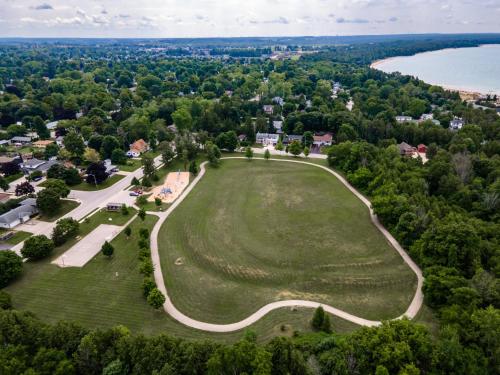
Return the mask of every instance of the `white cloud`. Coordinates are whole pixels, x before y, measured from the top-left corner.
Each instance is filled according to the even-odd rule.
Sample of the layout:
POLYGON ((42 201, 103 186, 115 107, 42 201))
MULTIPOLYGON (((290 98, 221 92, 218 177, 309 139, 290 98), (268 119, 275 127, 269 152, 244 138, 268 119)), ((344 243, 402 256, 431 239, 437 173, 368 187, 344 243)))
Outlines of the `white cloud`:
POLYGON ((232 0, 114 0, 99 1, 95 0, 37 0, 0 0, 1 17, 4 21, 0 30, 0 36, 24 36, 155 37, 301 35, 327 35, 385 33, 471 32, 500 32, 500 23, 498 19, 500 0, 299 0, 254 0, 250 1, 232 0))

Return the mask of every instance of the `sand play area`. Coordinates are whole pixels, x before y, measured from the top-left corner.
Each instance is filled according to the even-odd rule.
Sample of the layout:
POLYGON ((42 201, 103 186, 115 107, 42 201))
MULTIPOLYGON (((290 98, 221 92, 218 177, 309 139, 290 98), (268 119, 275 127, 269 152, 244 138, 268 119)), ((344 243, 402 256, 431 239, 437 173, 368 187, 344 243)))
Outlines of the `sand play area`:
POLYGON ((152 192, 152 193, 148 198, 149 201, 154 201, 157 197, 161 199, 164 203, 171 203, 181 194, 184 189, 188 186, 189 182, 190 172, 182 172, 173 172, 169 173, 166 177, 163 185, 155 187, 152 192))

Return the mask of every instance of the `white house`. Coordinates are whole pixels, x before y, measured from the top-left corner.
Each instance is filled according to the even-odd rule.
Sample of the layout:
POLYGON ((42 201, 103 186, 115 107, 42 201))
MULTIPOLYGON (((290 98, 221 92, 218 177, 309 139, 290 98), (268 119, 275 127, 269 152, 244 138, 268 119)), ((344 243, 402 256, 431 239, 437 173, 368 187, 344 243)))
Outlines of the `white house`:
POLYGON ((457 117, 454 117, 454 119, 450 121, 450 127, 449 125, 450 130, 459 130, 465 125, 465 121, 461 118, 457 117))
POLYGON ((256 135, 256 143, 266 145, 273 145, 273 146, 277 144, 279 140, 279 135, 277 134, 263 133, 258 132, 256 135))
POLYGON ((396 120, 398 123, 411 122, 413 121, 413 118, 410 116, 405 116, 401 115, 403 116, 396 116, 396 120))
POLYGON ((328 133, 327 133, 323 135, 314 135, 313 138, 313 145, 317 147, 331 146, 332 144, 333 138, 332 134, 328 133))
POLYGON ((20 224, 24 223, 30 219, 34 215, 38 213, 38 210, 36 206, 36 198, 29 198, 20 202, 20 206, 13 209, 7 212, 0 216, 0 228, 11 229, 15 227, 20 224))

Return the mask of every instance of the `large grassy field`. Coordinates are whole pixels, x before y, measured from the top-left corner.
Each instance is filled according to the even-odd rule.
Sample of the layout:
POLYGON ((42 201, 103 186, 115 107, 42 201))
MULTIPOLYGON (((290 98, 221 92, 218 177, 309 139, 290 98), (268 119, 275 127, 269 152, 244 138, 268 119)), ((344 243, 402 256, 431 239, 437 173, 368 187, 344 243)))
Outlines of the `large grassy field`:
MULTIPOLYGON (((51 259, 25 263, 23 275, 6 289, 12 295, 14 304, 17 309, 32 311, 44 321, 72 320, 92 328, 105 328, 121 324, 130 328, 132 332, 153 335, 165 333, 192 339, 201 339, 210 338, 220 341, 232 342, 240 338, 243 333, 213 334, 188 328, 172 319, 162 310, 156 311, 146 303, 141 290, 142 276, 139 272, 139 264, 137 253, 138 230, 142 227, 152 228, 157 218, 148 214, 144 223, 138 218, 131 224, 132 234, 128 240, 122 232, 112 242, 116 252, 110 260, 99 254, 83 268, 68 268, 62 269, 49 262, 77 242, 73 240, 57 249, 51 259)), ((314 311, 307 309, 290 310, 283 309, 272 313, 249 328, 258 334, 260 341, 266 341, 277 335, 291 335, 297 330, 304 332, 311 330, 308 323, 314 311)), ((112 223, 120 225, 128 217, 119 217, 120 214, 100 211, 81 224, 81 234, 85 235, 94 227, 101 223, 106 223, 109 216, 116 216, 112 223)), ((333 329, 338 332, 349 332, 358 326, 332 316, 333 329)))
POLYGON ((183 312, 193 318, 214 323, 227 323, 239 321, 269 302, 286 299, 305 299, 327 303, 364 318, 377 320, 393 318, 404 312, 412 299, 416 286, 416 277, 369 219, 368 209, 333 176, 325 171, 311 166, 273 161, 224 160, 218 169, 209 169, 198 185, 174 212, 162 227, 159 240, 161 262, 167 289, 175 305, 183 312))

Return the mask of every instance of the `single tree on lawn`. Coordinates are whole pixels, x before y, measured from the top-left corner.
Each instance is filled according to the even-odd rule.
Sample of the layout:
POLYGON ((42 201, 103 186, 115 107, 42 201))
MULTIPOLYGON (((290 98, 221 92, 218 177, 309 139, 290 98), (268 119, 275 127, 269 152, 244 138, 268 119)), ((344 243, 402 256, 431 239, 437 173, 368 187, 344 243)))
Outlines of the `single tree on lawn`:
POLYGON ((270 156, 270 152, 269 149, 266 149, 264 153, 264 158, 267 160, 269 160, 271 155, 270 156))
POLYGON ((53 189, 46 188, 38 193, 36 201, 39 211, 43 214, 48 214, 53 212, 57 212, 61 206, 61 201, 59 193, 53 189))
POLYGON ((17 196, 21 196, 34 193, 35 191, 34 187, 28 182, 26 181, 19 184, 17 185, 15 189, 15 195, 17 196))
POLYGON ((98 185, 103 183, 108 177, 109 176, 106 171, 106 168, 103 162, 98 162, 96 163, 91 163, 88 167, 86 171, 87 175, 86 182, 90 184, 96 184, 98 185))
POLYGON ((139 213, 138 211, 138 216, 140 217, 142 221, 144 221, 146 216, 146 210, 145 212, 144 208, 140 208, 139 213))
POLYGON ((143 173, 145 178, 150 179, 154 177, 155 171, 154 160, 151 156, 147 155, 143 155, 141 161, 143 168, 143 173))
POLYGON ((117 148, 113 150, 111 156, 111 162, 115 164, 122 165, 126 164, 127 160, 127 157, 122 149, 118 148, 117 148))
POLYGON ((308 155, 309 157, 310 151, 309 147, 306 146, 303 151, 304 154, 307 159, 308 155))
POLYGON ((23 265, 22 258, 13 251, 9 250, 2 250, 0 253, 0 289, 6 286, 13 280, 21 274, 23 265))
POLYGON ((198 167, 195 159, 190 162, 189 168, 189 172, 195 175, 198 173, 198 167))
POLYGON ((79 231, 79 225, 78 221, 77 221, 72 218, 64 218, 57 221, 56 225, 52 233, 52 239, 55 245, 55 246, 59 246, 65 243, 69 239, 76 236, 79 231))
POLYGON ((124 204, 123 206, 122 204, 121 211, 121 212, 123 216, 127 216, 129 214, 129 210, 127 206, 124 204))
POLYGON ((65 198, 69 195, 70 191, 70 190, 67 186, 64 181, 57 179, 49 179, 43 184, 46 190, 47 189, 51 189, 55 191, 61 198, 65 198))
POLYGON ((48 238, 44 235, 38 235, 28 238, 24 243, 24 245, 21 251, 22 256, 30 260, 35 260, 44 258, 51 254, 54 249, 54 245, 53 241, 48 238))
POLYGON ((275 149, 278 151, 282 151, 284 148, 283 144, 281 139, 279 139, 277 145, 276 143, 275 149))
POLYGON ((105 241, 101 248, 101 253, 102 251, 103 255, 107 256, 108 258, 112 256, 114 252, 114 247, 107 241, 105 241))
POLYGON ((322 329, 324 320, 325 318, 325 314, 324 310, 322 306, 320 306, 315 310, 311 323, 311 325, 314 330, 319 331, 322 329))
POLYGON ((159 208, 162 204, 162 200, 160 198, 156 197, 155 200, 155 205, 159 208))
POLYGON ((148 304, 155 308, 156 309, 158 309, 162 307, 165 301, 165 297, 162 292, 158 289, 157 288, 153 288, 149 293, 147 300, 148 304))
POLYGON ((302 148, 301 144, 297 141, 294 141, 290 144, 289 149, 290 153, 296 157, 302 152, 302 148))
POLYGON ((0 177, 0 187, 3 191, 7 191, 8 190, 10 186, 6 179, 4 177, 0 177))
POLYGON ((127 237, 128 238, 129 238, 132 232, 131 228, 129 227, 131 226, 127 226, 124 231, 124 232, 127 237))
POLYGON ((135 177, 134 177, 131 182, 132 185, 134 186, 138 186, 140 185, 140 181, 135 177))
POLYGON ((332 332, 331 329, 330 317, 328 313, 326 313, 325 312, 324 317, 321 327, 321 331, 325 332, 326 333, 330 333, 332 332))
POLYGON ((250 146, 246 147, 245 152, 245 157, 250 161, 253 157, 253 151, 250 146))
POLYGON ((63 179, 65 183, 69 186, 79 185, 82 181, 82 179, 79 172, 76 168, 66 168, 63 172, 63 179))
POLYGON ((211 142, 210 141, 205 144, 205 151, 210 164, 214 167, 216 167, 219 165, 221 153, 219 148, 211 142))

